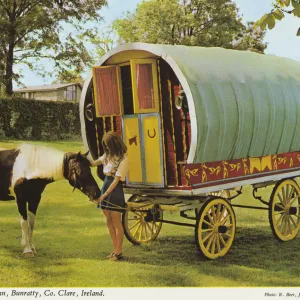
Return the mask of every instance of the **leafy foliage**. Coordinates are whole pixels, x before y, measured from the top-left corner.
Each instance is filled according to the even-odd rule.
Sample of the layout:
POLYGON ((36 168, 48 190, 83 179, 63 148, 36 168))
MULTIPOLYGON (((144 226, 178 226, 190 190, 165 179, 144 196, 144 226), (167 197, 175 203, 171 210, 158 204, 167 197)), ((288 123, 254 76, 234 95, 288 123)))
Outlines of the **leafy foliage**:
MULTIPOLYGON (((268 27, 270 30, 274 28, 276 24, 276 20, 282 20, 285 16, 286 14, 290 14, 300 18, 300 0, 277 0, 275 1, 277 2, 273 3, 274 8, 271 11, 271 12, 264 15, 256 22, 256 26, 258 26, 263 30, 264 30, 268 27)), ((297 36, 300 36, 300 26, 297 31, 297 36)))
MULTIPOLYGON (((54 59, 56 70, 73 69, 80 73, 83 69, 85 65, 91 63, 92 58, 86 48, 84 41, 79 37, 85 34, 86 30, 83 25, 90 20, 100 20, 99 9, 106 4, 106 0, 74 0, 70 1, 60 0, 16 0, 12 1, 0 0, 0 79, 4 84, 8 95, 12 94, 12 80, 19 80, 20 74, 13 71, 13 66, 17 63, 25 63, 29 68, 38 70, 37 62, 42 58, 54 59), (67 36, 62 36, 62 32, 66 32, 66 28, 71 30, 67 36)), ((47 70, 39 70, 41 74, 45 74, 47 70)))
POLYGON ((7 137, 11 139, 21 139, 25 140, 30 139, 40 140, 57 139, 67 139, 80 137, 80 125, 78 103, 63 102, 45 101, 34 100, 14 98, 5 98, 0 100, 0 129, 2 132, 3 137, 7 137))
POLYGON ((244 26, 241 18, 238 13, 238 9, 233 1, 229 0, 185 0, 181 1, 175 0, 143 0, 137 7, 136 12, 132 13, 127 13, 124 18, 116 20, 113 25, 114 28, 120 37, 120 42, 140 42, 170 44, 179 44, 195 46, 204 46, 208 47, 212 46, 237 49, 242 50, 250 50, 258 52, 263 52, 267 45, 262 42, 264 35, 264 31, 253 27, 253 21, 244 26))

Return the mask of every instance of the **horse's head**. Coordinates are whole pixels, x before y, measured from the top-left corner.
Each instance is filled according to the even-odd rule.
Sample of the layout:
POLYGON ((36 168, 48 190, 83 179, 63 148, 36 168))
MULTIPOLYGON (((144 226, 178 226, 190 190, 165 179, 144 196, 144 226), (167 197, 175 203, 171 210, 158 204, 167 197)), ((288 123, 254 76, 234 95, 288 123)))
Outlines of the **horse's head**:
POLYGON ((87 157, 88 153, 82 154, 79 152, 78 154, 72 153, 68 153, 65 155, 64 166, 64 174, 65 178, 69 181, 70 185, 80 190, 85 194, 92 200, 99 198, 101 193, 99 188, 91 172, 89 159, 87 157))

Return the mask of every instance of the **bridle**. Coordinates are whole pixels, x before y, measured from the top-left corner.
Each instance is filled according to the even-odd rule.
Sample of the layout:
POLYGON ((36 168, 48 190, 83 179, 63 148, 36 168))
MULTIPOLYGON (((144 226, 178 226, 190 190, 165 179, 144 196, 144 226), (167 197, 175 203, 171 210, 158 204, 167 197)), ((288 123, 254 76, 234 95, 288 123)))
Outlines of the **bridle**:
POLYGON ((66 157, 65 155, 64 162, 64 175, 66 179, 70 182, 71 181, 73 176, 74 176, 75 180, 73 187, 73 191, 71 192, 74 192, 76 188, 76 186, 79 186, 78 189, 89 197, 89 198, 91 202, 94 198, 88 191, 84 190, 81 184, 80 185, 79 177, 81 173, 81 169, 79 167, 79 163, 73 160, 76 160, 74 159, 68 159, 67 155, 66 157), (67 165, 67 169, 66 167, 67 165))

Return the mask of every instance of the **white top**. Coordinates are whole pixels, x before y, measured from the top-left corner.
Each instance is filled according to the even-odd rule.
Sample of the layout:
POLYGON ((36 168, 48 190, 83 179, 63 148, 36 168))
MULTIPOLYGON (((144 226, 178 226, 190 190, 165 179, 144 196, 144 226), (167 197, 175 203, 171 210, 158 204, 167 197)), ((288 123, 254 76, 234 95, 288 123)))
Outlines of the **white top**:
POLYGON ((106 154, 104 154, 91 164, 94 166, 98 165, 103 164, 103 172, 105 175, 112 176, 119 176, 121 181, 125 181, 125 178, 128 171, 128 160, 127 155, 123 155, 125 156, 123 158, 115 157, 111 159, 107 159, 106 154))

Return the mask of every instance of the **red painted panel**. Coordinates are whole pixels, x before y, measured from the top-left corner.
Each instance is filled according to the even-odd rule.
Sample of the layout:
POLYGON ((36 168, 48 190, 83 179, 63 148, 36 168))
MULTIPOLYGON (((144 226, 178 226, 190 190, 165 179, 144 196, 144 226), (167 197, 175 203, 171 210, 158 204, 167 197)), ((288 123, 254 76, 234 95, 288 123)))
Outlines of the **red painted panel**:
POLYGON ((108 68, 95 68, 94 73, 96 85, 96 94, 95 101, 97 102, 98 114, 101 115, 107 115, 120 114, 120 107, 119 102, 118 87, 116 67, 110 67, 108 68))
POLYGON ((155 107, 153 91, 152 67, 152 64, 138 64, 136 68, 136 73, 137 71, 136 77, 138 97, 139 107, 141 109, 146 109, 153 108, 155 107))
POLYGON ((275 155, 271 155, 262 157, 257 157, 224 161, 195 164, 187 164, 185 167, 185 175, 186 177, 192 185, 207 185, 216 181, 227 181, 225 182, 235 181, 239 178, 241 180, 280 173, 280 171, 288 172, 291 171, 300 170, 300 152, 292 152, 288 153, 283 153, 275 155))

